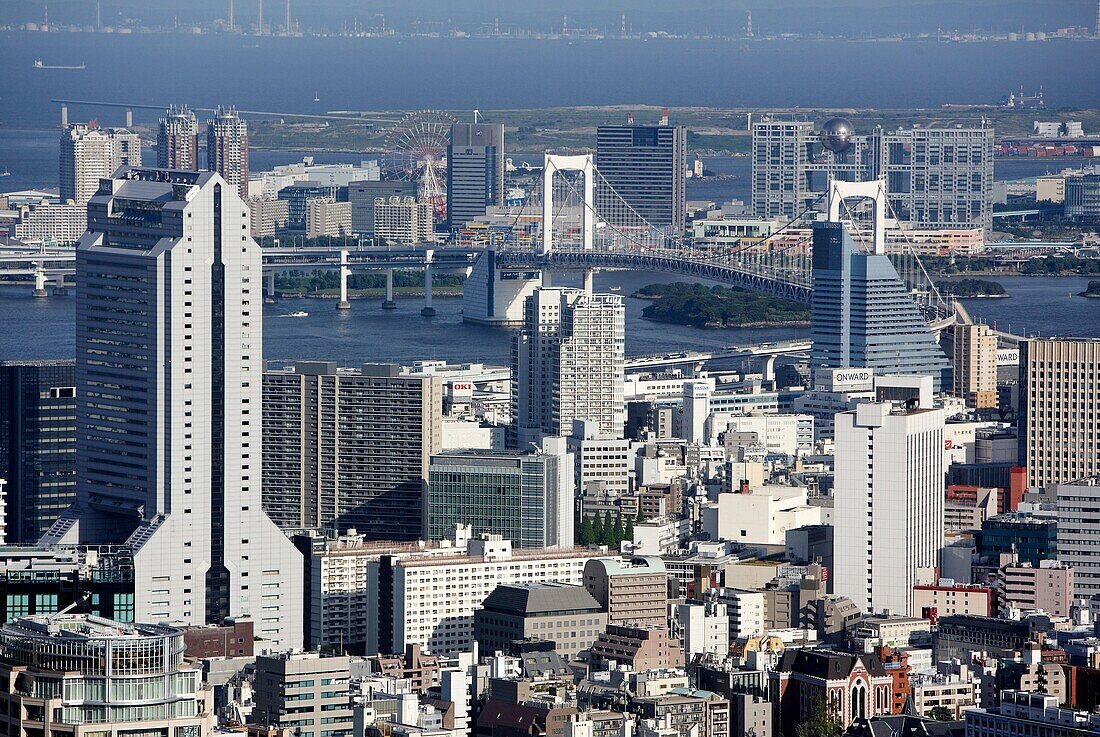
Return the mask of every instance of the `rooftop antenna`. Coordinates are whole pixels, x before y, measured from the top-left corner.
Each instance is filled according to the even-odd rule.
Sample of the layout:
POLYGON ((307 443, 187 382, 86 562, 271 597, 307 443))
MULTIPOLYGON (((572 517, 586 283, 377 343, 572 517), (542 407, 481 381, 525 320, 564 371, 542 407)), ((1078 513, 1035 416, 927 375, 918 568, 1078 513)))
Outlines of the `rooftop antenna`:
POLYGON ((479 115, 480 111, 478 109, 474 109, 473 111, 474 125, 478 124, 479 120, 479 115))

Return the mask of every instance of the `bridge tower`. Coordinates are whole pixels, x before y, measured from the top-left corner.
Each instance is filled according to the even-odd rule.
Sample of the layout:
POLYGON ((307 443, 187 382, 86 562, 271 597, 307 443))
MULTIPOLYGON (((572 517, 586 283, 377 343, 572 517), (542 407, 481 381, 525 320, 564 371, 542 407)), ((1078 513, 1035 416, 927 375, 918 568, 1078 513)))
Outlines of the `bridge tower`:
POLYGON ((885 243, 885 225, 887 204, 886 185, 884 178, 860 182, 850 182, 833 179, 829 186, 827 202, 827 214, 829 222, 842 222, 841 210, 846 200, 870 200, 873 204, 873 216, 872 253, 877 256, 886 254, 885 243))
POLYGON ((578 171, 583 174, 583 188, 582 237, 583 250, 589 251, 594 249, 596 223, 595 196, 595 164, 592 154, 578 155, 564 155, 546 154, 543 175, 542 224, 542 233, 541 254, 545 255, 553 251, 553 214, 554 210, 553 187, 553 176, 555 172, 578 171))

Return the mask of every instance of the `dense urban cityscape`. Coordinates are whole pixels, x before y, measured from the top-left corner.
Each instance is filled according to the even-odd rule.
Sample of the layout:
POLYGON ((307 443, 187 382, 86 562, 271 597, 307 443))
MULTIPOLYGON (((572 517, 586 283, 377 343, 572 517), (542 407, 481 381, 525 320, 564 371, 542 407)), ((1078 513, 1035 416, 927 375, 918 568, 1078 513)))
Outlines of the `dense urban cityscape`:
MULTIPOLYGON (((129 34, 253 37, 523 38, 535 43, 666 37, 680 42, 813 41, 813 32, 754 29, 750 8, 738 32, 660 31, 646 3, 616 11, 621 24, 542 27, 535 12, 503 25, 399 9, 399 23, 339 0, 136 5, 94 1, 0 10, 0 67, 31 76, 27 101, 5 91, 1 125, 0 244, 0 737, 1064 737, 1100 735, 1100 107, 1036 88, 974 89, 935 108, 744 106, 579 105, 520 110, 473 99, 469 110, 311 102, 212 100, 190 87, 80 82, 102 59, 54 58, 36 39, 81 33, 106 48, 129 34)), ((1100 45, 1100 4, 1082 18, 1026 11, 1035 30, 881 31, 877 43, 974 41, 1100 45)), ((317 60, 315 78, 360 73, 346 57, 337 71, 317 60)))

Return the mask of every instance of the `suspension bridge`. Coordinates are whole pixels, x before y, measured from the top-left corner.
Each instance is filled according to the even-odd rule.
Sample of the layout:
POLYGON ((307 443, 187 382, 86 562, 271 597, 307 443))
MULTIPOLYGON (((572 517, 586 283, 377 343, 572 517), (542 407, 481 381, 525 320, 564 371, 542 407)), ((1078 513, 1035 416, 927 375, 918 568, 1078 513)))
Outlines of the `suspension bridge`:
MULTIPOLYGON (((886 254, 885 231, 888 219, 896 221, 882 180, 856 183, 833 181, 828 191, 787 224, 763 238, 746 238, 729 245, 701 247, 683 237, 680 225, 655 226, 642 217, 599 172, 591 155, 561 156, 548 154, 540 183, 521 206, 515 206, 503 223, 492 226, 485 254, 475 266, 471 277, 479 280, 463 312, 466 320, 491 324, 515 325, 522 317, 522 300, 553 270, 581 270, 587 274, 602 269, 647 270, 709 280, 806 304, 810 303, 813 284, 812 242, 809 237, 792 237, 795 227, 816 215, 814 208, 823 203, 827 220, 844 222, 857 243, 870 252, 886 254)), ((959 317, 953 301, 942 296, 923 267, 913 243, 905 242, 888 255, 932 328, 938 331, 959 317)))

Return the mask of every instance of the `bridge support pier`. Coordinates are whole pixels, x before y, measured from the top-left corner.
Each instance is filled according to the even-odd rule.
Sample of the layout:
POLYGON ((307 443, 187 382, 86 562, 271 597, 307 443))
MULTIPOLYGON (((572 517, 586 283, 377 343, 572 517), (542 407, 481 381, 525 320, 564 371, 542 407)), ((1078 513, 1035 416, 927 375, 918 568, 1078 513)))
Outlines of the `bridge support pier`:
POLYGON ((37 269, 34 274, 35 285, 32 294, 36 297, 48 297, 47 282, 47 278, 45 273, 42 269, 37 269))
POLYGON ((382 308, 385 309, 392 310, 397 308, 393 292, 393 269, 390 268, 385 270, 385 297, 382 303, 382 308))
POLYGON ((769 355, 762 357, 761 366, 762 379, 765 381, 775 381, 775 366, 777 355, 769 355))
POLYGON ((422 316, 431 317, 437 314, 435 309, 432 305, 432 267, 429 254, 429 259, 425 267, 424 278, 424 289, 425 299, 424 306, 421 311, 422 316))
POLYGON ((583 288, 586 293, 592 294, 594 289, 594 279, 595 269, 586 269, 583 273, 583 288))
POLYGON ((268 271, 265 275, 265 302, 274 303, 276 294, 275 289, 275 275, 274 271, 268 271))
POLYGON ((350 304, 348 300, 348 278, 350 274, 350 269, 348 265, 348 250, 340 250, 340 267, 339 271, 340 277, 340 298, 336 309, 350 309, 350 304))

